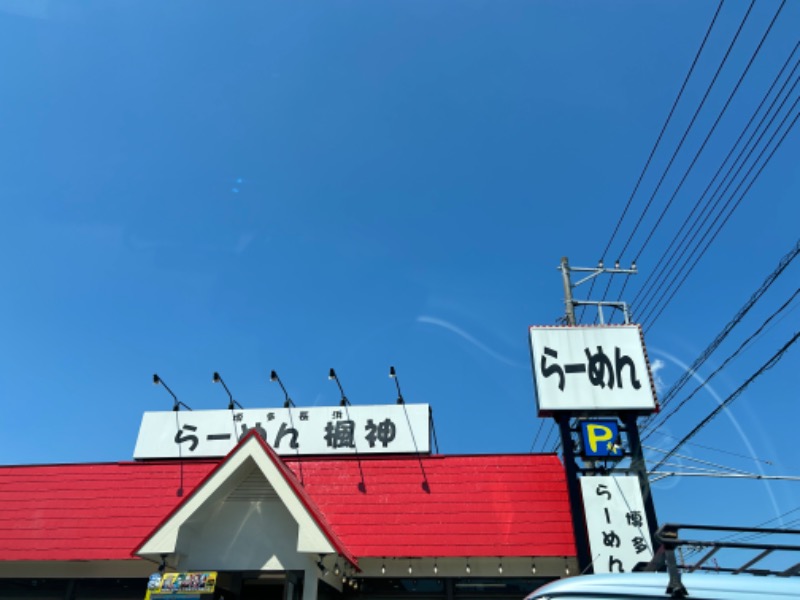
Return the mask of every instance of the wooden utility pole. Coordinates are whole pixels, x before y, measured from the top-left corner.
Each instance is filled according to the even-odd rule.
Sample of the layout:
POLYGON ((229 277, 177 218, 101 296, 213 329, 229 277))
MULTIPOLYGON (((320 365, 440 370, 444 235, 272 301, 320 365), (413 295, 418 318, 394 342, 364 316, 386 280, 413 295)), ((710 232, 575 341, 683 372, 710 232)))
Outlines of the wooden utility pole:
POLYGON ((569 262, 567 257, 561 257, 560 269, 562 274, 564 288, 566 321, 568 325, 574 326, 576 324, 574 310, 574 301, 572 291, 569 262))

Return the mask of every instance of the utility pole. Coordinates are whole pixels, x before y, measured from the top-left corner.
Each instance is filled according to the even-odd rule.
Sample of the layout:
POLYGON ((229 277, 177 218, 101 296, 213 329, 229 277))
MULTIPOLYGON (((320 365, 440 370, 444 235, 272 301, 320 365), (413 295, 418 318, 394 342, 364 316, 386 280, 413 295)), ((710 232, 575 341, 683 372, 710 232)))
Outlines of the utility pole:
POLYGON ((632 275, 638 273, 635 261, 629 269, 620 268, 620 263, 616 262, 613 268, 606 268, 601 260, 596 267, 570 267, 568 257, 562 257, 558 268, 562 273, 565 302, 565 319, 567 325, 576 325, 575 312, 575 307, 588 305, 597 306, 599 321, 603 325, 605 321, 602 307, 607 306, 621 310, 626 324, 630 324, 630 312, 626 303, 621 301, 604 301, 574 300, 573 289, 601 274, 619 274, 632 275), (586 272, 591 273, 573 284, 571 278, 571 272, 586 272))
MULTIPOLYGON (((647 519, 652 550, 655 540, 654 535, 658 525, 638 430, 637 418, 640 413, 626 410, 605 412, 606 417, 621 421, 627 442, 627 457, 629 464, 627 468, 619 468, 618 464, 610 468, 604 463, 585 459, 575 449, 579 446, 574 437, 579 431, 579 419, 588 417, 590 413, 565 411, 553 414, 560 432, 562 454, 567 482, 567 491, 571 507, 578 562, 582 573, 594 573, 594 565, 587 530, 587 517, 581 490, 581 477, 586 476, 611 475, 615 473, 633 473, 637 476, 647 519)), ((596 267, 571 267, 567 257, 562 257, 558 267, 561 272, 564 291, 565 323, 572 328, 576 326, 575 306, 588 305, 597 307, 599 324, 604 324, 603 306, 612 307, 622 311, 625 324, 631 324, 630 313, 627 304, 621 301, 602 301, 576 300, 573 293, 574 288, 602 274, 617 274, 632 275, 638 273, 634 262, 629 269, 620 268, 619 261, 611 268, 606 268, 601 260, 596 267), (574 284, 570 275, 574 272, 589 273, 574 284)), ((592 413, 591 417, 603 418, 603 413, 592 413)))
POLYGON ((567 257, 562 257, 559 269, 562 271, 563 284, 564 288, 566 321, 567 325, 574 326, 576 323, 574 311, 574 301, 572 291, 569 262, 567 257))

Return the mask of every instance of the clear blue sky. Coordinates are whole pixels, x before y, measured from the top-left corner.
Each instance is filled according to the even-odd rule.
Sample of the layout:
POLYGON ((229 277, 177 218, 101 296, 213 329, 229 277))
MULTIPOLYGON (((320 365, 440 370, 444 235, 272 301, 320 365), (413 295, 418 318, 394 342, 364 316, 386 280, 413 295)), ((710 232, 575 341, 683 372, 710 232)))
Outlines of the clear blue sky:
MULTIPOLYGON (((224 408, 228 400, 210 376, 218 370, 245 407, 279 407, 283 395, 267 377, 277 369, 298 406, 335 404, 339 390, 325 375, 334 366, 353 404, 392 403, 395 395, 387 367, 396 365, 406 399, 432 404, 440 450, 445 453, 497 453, 553 450, 539 438, 527 339, 528 325, 552 323, 564 313, 559 258, 590 267, 601 258, 717 7, 717 2, 691 0, 646 2, 373 0, 286 2, 0 0, 0 265, 1 462, 5 464, 128 460, 144 410, 169 410, 172 399, 150 381, 154 371, 193 409, 224 408)), ((679 292, 644 334, 658 379, 667 387, 716 335, 797 241, 800 219, 800 127, 792 130, 679 292)), ((621 253, 747 8, 747 2, 727 1, 647 175, 605 259, 631 264, 780 5, 777 0, 757 4, 682 149, 625 253, 621 253)), ((797 345, 693 441, 745 457, 687 445, 681 454, 769 475, 800 475, 797 446, 800 411, 796 381, 800 352, 797 345)), ((798 40, 800 3, 788 2, 720 124, 638 261, 640 272, 622 293, 615 278, 608 298, 633 301, 798 40)), ((754 524, 800 507, 800 483, 673 478, 654 486, 661 520, 754 524)), ((796 299, 773 325, 662 430, 680 438, 744 381, 800 328, 796 299)), ((800 260, 795 261, 699 373, 707 376, 798 287, 800 260)), ((647 443, 668 450, 670 439, 658 434, 647 443)), ((676 458, 683 471, 700 464, 676 458)), ((794 89, 779 120, 799 93, 794 89)))

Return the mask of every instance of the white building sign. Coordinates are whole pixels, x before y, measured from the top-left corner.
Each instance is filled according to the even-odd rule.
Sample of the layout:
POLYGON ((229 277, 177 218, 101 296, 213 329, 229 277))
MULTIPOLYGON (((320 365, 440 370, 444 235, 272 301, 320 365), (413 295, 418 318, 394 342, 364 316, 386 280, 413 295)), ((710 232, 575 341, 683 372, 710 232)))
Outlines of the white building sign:
POLYGON ((630 476, 585 476, 580 479, 594 573, 631 572, 638 562, 650 562, 653 556, 648 524, 638 478, 630 476))
POLYGON ((530 341, 539 416, 547 416, 557 411, 588 412, 615 412, 625 410, 651 412, 656 409, 656 397, 639 325, 620 325, 616 326, 530 327, 530 341))
POLYGON ((146 412, 143 417, 134 453, 134 459, 211 457, 225 456, 249 430, 256 430, 279 455, 322 455, 394 453, 429 453, 430 410, 427 404, 228 410, 146 412))

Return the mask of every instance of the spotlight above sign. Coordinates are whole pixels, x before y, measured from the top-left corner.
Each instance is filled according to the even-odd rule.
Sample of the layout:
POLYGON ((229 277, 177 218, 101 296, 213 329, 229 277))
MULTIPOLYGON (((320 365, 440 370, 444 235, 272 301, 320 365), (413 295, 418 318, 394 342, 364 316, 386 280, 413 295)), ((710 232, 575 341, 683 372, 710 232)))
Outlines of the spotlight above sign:
POLYGON ((563 327, 547 326, 530 328, 530 341, 539 416, 549 416, 557 412, 586 413, 632 411, 648 414, 657 410, 656 396, 640 327, 636 325, 616 325, 612 326, 571 326, 563 327))

